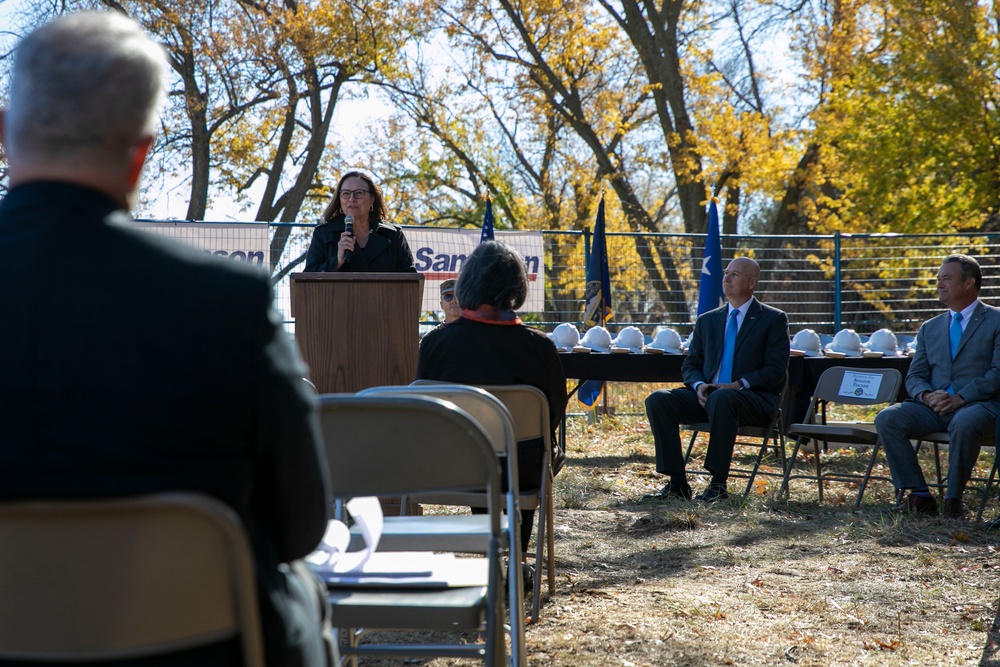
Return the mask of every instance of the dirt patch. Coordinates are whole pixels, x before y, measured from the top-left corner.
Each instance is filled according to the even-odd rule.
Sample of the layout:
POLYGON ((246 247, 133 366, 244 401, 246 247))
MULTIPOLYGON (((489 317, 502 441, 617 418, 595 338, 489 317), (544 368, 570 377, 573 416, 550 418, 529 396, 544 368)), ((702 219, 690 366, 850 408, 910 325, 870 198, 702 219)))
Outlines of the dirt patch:
MULTIPOLYGON (((543 605, 540 622, 527 627, 528 663, 534 666, 885 665, 1000 665, 1000 531, 988 531, 984 524, 904 517, 891 513, 892 489, 885 482, 873 485, 858 513, 851 509, 857 489, 849 484, 828 484, 820 504, 814 482, 793 481, 789 500, 778 497, 778 480, 765 477, 744 503, 736 493, 727 501, 710 506, 676 500, 641 502, 641 495, 657 490, 664 482, 654 471, 652 438, 642 418, 605 418, 595 427, 578 420, 570 422, 568 463, 556 481, 556 528, 557 594, 543 605)), ((830 458, 843 469, 863 471, 868 458, 846 449, 830 458)), ((367 662, 362 664, 472 665, 470 661, 409 659, 405 662, 367 662)), ((992 457, 983 454, 979 473, 988 472, 992 457)), ((990 519, 999 512, 995 498, 986 509, 990 519)), ((706 480, 691 477, 696 493, 706 480)), ((695 458, 704 453, 696 443, 695 458)))

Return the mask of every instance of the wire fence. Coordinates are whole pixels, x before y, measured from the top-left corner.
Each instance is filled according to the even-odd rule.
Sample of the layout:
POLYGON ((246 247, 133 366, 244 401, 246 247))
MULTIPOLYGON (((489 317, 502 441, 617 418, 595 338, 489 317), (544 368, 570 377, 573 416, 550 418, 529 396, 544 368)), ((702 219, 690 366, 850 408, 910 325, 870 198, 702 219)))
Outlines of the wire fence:
MULTIPOLYGON (((759 299, 788 313, 790 334, 807 327, 821 334, 832 334, 849 327, 863 336, 885 327, 899 334, 914 335, 922 322, 943 310, 935 291, 936 274, 942 259, 953 252, 973 255, 983 268, 983 301, 1000 305, 1000 234, 947 234, 943 235, 847 234, 798 236, 722 236, 723 265, 737 254, 755 258, 763 271, 756 293, 759 299)), ((650 336, 658 325, 671 326, 686 338, 695 320, 705 235, 673 234, 609 233, 606 238, 610 269, 613 314, 606 326, 613 333, 631 324, 650 336)), ((271 260, 263 265, 275 279, 276 305, 284 315, 288 331, 294 335, 294 321, 290 313, 289 274, 304 270, 304 260, 315 225, 245 223, 261 250, 254 252, 233 234, 234 223, 161 223, 158 227, 209 252, 242 262, 263 254, 271 260)), ((591 241, 590 230, 541 232, 544 270, 544 310, 520 315, 530 325, 548 331, 566 321, 581 328, 587 265, 591 241)), ((642 399, 654 388, 623 383, 610 387, 605 396, 613 411, 642 412, 642 399)), ((429 311, 421 314, 421 331, 427 331, 444 317, 442 312, 429 311)), ((444 249, 443 256, 463 258, 444 249)))
MULTIPOLYGON (((921 322, 942 311, 934 290, 936 273, 944 256, 962 252, 978 258, 984 273, 983 299, 990 304, 1000 298, 1000 234, 899 235, 891 234, 837 234, 801 236, 722 236, 723 263, 738 254, 753 257, 763 270, 756 294, 763 301, 787 312, 791 333, 808 327, 822 334, 831 334, 848 327, 865 336, 880 328, 889 328, 898 334, 915 334, 921 322)), ((694 323, 703 257, 704 235, 674 234, 611 233, 607 235, 613 314, 606 327, 613 333, 627 325, 637 326, 648 336, 656 326, 668 325, 686 337, 694 323)), ((591 240, 590 230, 541 232, 544 255, 544 310, 521 315, 529 324, 548 330, 564 321, 581 326, 587 262, 591 240)), ((294 333, 288 286, 288 273, 302 270, 314 225, 276 224, 267 226, 269 268, 276 281, 276 302, 286 319, 289 331, 294 333)), ((174 235, 207 249, 223 243, 221 234, 231 234, 232 223, 177 224, 174 235)), ((430 310, 421 315, 423 325, 433 325, 444 315, 430 310)), ((261 223, 250 224, 260 237, 261 223)), ((248 253, 234 252, 228 256, 237 259, 248 253)))

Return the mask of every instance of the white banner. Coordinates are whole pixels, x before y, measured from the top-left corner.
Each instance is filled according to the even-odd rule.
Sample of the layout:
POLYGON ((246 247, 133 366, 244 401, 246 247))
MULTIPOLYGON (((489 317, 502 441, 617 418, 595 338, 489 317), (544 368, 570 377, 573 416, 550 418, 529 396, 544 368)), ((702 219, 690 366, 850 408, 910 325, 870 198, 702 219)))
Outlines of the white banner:
POLYGON ((269 228, 266 223, 199 223, 177 222, 134 222, 136 226, 152 233, 169 237, 186 243, 213 255, 251 264, 270 272, 269 258, 270 254, 269 228))
MULTIPOLYGON (((264 223, 135 222, 136 226, 150 232, 174 238, 214 255, 258 266, 270 272, 269 227, 264 223)), ((440 284, 445 280, 457 278, 466 257, 480 244, 480 229, 450 229, 406 227, 404 233, 415 259, 416 268, 425 278, 422 311, 440 311, 440 284)), ((545 283, 543 241, 541 231, 497 231, 494 238, 513 247, 524 257, 527 267, 529 290, 525 303, 519 310, 523 312, 540 312, 544 310, 544 287, 545 283)))
MULTIPOLYGON (((404 231, 408 243, 413 253, 417 270, 425 277, 422 311, 440 311, 440 284, 445 280, 457 278, 465 259, 480 243, 481 229, 448 229, 407 227, 404 231)), ((495 240, 513 247, 524 257, 527 267, 529 289, 527 299, 518 312, 540 312, 544 310, 544 291, 545 283, 543 241, 541 231, 495 231, 495 240)))

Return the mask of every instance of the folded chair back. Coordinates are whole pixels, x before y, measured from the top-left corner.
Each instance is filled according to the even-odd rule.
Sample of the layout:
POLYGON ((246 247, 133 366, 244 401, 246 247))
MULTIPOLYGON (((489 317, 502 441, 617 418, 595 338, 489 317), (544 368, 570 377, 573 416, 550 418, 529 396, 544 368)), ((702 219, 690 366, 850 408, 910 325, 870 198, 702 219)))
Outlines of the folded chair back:
POLYGON ((106 661, 164 655, 240 637, 245 666, 264 665, 253 557, 237 514, 222 502, 196 493, 170 493, 128 498, 87 501, 35 501, 0 504, 0 660, 53 661, 106 661))
POLYGON ((427 383, 419 382, 409 385, 377 386, 360 391, 355 395, 362 396, 428 396, 453 403, 470 415, 485 431, 499 454, 506 454, 509 442, 516 442, 515 425, 512 417, 504 404, 490 393, 480 388, 469 385, 445 383, 427 383))
POLYGON ((491 488, 495 493, 499 486, 498 480, 491 477, 496 474, 495 452, 489 437, 472 417, 452 403, 431 397, 324 395, 319 397, 321 425, 328 457, 332 489, 337 497, 405 495, 410 493, 491 488))
POLYGON ((903 378, 897 369, 889 368, 857 368, 836 366, 824 371, 817 382, 807 416, 804 421, 809 422, 820 402, 829 402, 850 405, 875 405, 895 402, 903 378), (877 390, 874 396, 866 396, 857 392, 851 393, 844 385, 845 377, 849 374, 875 376, 880 378, 877 390))

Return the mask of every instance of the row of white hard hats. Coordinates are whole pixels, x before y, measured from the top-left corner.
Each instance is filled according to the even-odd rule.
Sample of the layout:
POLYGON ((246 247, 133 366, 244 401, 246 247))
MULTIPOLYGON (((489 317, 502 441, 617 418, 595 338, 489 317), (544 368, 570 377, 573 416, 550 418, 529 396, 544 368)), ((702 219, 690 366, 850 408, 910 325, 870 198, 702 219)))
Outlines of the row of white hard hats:
MULTIPOLYGON (((652 342, 646 347, 643 333, 634 326, 624 327, 614 339, 605 327, 592 327, 581 337, 575 325, 567 323, 559 325, 548 335, 558 347, 568 350, 580 346, 599 352, 609 352, 612 347, 626 349, 637 353, 648 347, 674 354, 682 354, 686 346, 684 341, 674 329, 661 326, 656 329, 652 342)), ((896 336, 890 329, 884 328, 873 333, 865 344, 854 329, 843 329, 837 333, 829 344, 824 347, 818 334, 813 329, 803 329, 796 333, 791 341, 791 348, 802 352, 807 356, 819 356, 825 351, 839 353, 848 356, 862 356, 865 351, 881 352, 885 356, 895 356, 901 353, 896 336)), ((914 348, 915 341, 908 345, 914 348)))
MULTIPOLYGON (((570 349, 580 346, 599 352, 609 352, 613 347, 639 353, 645 346, 645 337, 639 329, 633 326, 626 326, 613 338, 606 328, 599 326, 588 329, 582 338, 574 324, 564 323, 557 326, 549 336, 559 348, 570 349)), ((661 350, 667 353, 682 354, 684 347, 681 337, 672 328, 658 327, 653 340, 647 347, 661 350)))
MULTIPOLYGON (((823 351, 840 353, 849 356, 862 356, 866 351, 879 352, 884 356, 895 356, 901 354, 898 341, 894 333, 890 329, 884 328, 874 332, 866 343, 862 343, 860 336, 852 329, 843 329, 837 332, 830 343, 823 347, 819 335, 811 329, 803 329, 796 333, 791 341, 791 348, 802 352, 807 356, 819 356, 823 351)), ((915 345, 915 341, 909 344, 911 348, 915 345)))

